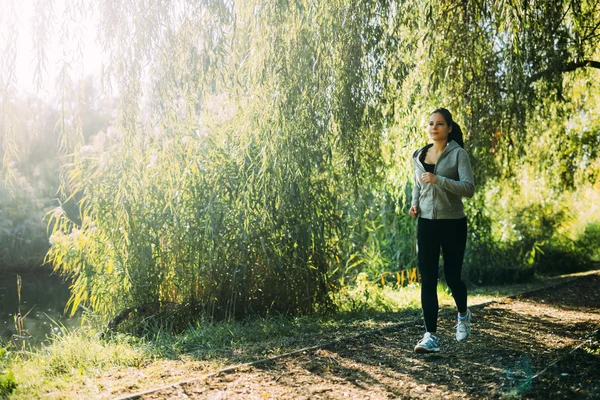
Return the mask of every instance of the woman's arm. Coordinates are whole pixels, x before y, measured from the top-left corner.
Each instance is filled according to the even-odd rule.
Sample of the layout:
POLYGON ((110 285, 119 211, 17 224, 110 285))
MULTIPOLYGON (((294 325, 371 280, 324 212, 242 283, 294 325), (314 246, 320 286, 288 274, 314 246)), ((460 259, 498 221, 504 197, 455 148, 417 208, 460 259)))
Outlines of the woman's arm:
POLYGON ((459 152, 458 157, 458 173, 459 179, 458 181, 438 175, 436 177, 436 184, 449 191, 463 197, 473 197, 475 188, 474 180, 469 158, 465 150, 459 152))
POLYGON ((412 196, 411 205, 416 206, 414 205, 418 206, 419 205, 419 201, 421 186, 419 181, 415 173, 413 188, 412 189, 412 196))

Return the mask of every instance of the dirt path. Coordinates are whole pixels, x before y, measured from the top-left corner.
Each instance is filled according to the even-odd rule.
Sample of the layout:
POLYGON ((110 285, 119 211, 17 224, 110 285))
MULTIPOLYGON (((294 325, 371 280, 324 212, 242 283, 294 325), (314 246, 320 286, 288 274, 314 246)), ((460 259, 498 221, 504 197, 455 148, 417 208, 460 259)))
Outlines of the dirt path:
POLYGON ((374 333, 342 342, 326 348, 302 353, 233 372, 170 387, 151 393, 130 397, 141 399, 321 399, 458 398, 473 399, 514 397, 547 399, 600 398, 600 274, 593 274, 567 283, 560 286, 485 305, 473 307, 472 335, 467 342, 458 344, 454 338, 454 315, 441 316, 438 330, 442 351, 436 354, 417 355, 411 350, 424 331, 422 325, 414 324, 374 333))

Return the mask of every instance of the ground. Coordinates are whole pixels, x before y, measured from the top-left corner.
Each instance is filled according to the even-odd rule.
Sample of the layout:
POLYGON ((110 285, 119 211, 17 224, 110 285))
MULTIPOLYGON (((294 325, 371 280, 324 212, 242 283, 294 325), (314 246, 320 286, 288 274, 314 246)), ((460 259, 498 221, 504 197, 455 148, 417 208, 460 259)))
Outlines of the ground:
POLYGON ((472 336, 465 342, 457 343, 454 337, 455 314, 446 312, 440 315, 438 332, 442 352, 434 354, 415 354, 412 348, 423 332, 422 320, 412 321, 337 342, 324 347, 240 368, 232 372, 213 374, 181 374, 176 384, 160 388, 160 383, 143 393, 112 392, 109 397, 138 399, 359 399, 421 398, 476 399, 516 398, 547 399, 600 398, 600 273, 595 273, 553 287, 472 307, 472 336))

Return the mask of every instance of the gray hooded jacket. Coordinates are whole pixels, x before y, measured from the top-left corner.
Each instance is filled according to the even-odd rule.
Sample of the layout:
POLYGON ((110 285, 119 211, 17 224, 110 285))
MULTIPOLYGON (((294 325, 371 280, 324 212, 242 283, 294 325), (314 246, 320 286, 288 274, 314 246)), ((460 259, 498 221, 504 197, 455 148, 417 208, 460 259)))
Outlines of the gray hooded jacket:
POLYGON ((436 177, 436 184, 422 182, 421 175, 426 171, 420 159, 422 152, 428 150, 429 145, 414 152, 413 159, 415 174, 415 183, 412 193, 412 205, 417 205, 419 209, 419 216, 426 219, 459 219, 465 217, 464 210, 461 197, 473 197, 475 188, 473 175, 468 155, 464 149, 458 145, 455 141, 451 140, 440 155, 435 165, 434 173, 436 177))

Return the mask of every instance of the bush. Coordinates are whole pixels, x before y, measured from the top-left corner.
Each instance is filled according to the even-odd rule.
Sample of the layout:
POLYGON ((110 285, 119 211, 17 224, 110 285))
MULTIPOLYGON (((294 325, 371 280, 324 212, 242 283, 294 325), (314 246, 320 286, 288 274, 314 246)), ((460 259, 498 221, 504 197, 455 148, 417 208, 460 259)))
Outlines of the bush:
POLYGON ((585 254, 588 259, 593 262, 600 262, 600 222, 593 222, 586 225, 584 232, 576 239, 575 243, 575 247, 580 251, 585 254))

